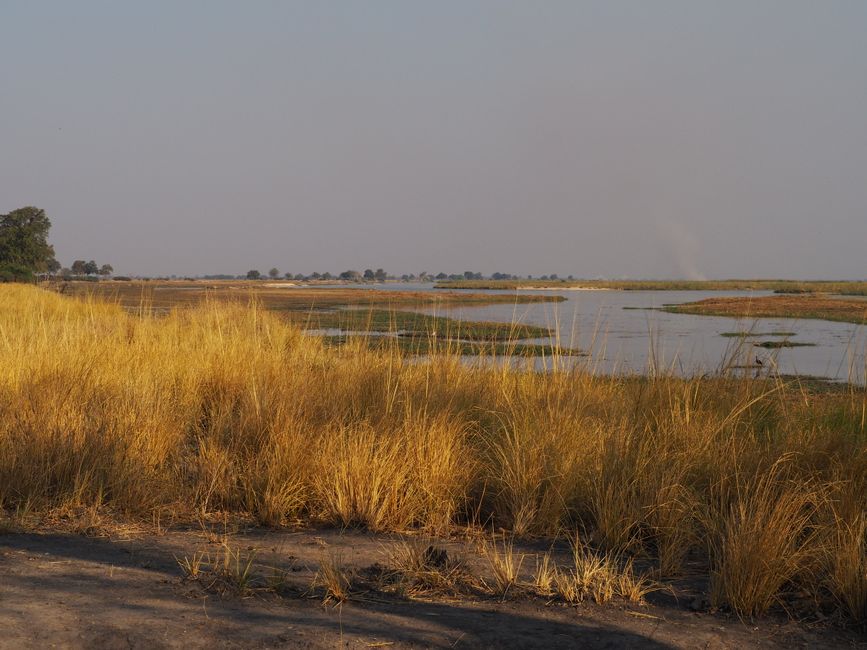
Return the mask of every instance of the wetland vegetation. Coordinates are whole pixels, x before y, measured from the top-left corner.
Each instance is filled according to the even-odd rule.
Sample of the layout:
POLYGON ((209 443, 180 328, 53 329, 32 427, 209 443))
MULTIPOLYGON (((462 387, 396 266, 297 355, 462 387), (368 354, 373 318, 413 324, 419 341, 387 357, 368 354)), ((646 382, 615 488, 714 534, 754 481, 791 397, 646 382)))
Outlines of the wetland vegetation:
POLYGON ((196 304, 206 298, 221 301, 256 300, 266 309, 278 311, 297 311, 318 310, 360 305, 398 308, 466 305, 521 304, 565 301, 561 296, 478 294, 458 292, 406 291, 379 291, 349 286, 338 287, 298 286, 286 283, 264 283, 256 281, 201 281, 134 281, 100 282, 61 281, 49 283, 60 293, 77 296, 93 296, 118 302, 125 307, 136 309, 148 308, 165 310, 178 306, 196 304))
MULTIPOLYGON (((351 344, 336 349, 259 304, 214 300, 162 313, 128 310, 92 297, 72 298, 32 286, 0 286, 0 505, 10 527, 67 517, 81 511, 104 522, 187 522, 230 516, 272 527, 331 525, 378 531, 425 531, 429 534, 500 530, 511 538, 581 539, 570 565, 550 564, 538 581, 557 600, 574 603, 585 597, 575 572, 602 562, 612 579, 640 564, 643 578, 664 586, 680 574, 698 582, 709 605, 749 618, 773 610, 798 617, 821 611, 843 624, 866 621, 867 602, 867 397, 862 387, 838 386, 816 390, 796 380, 739 378, 728 374, 683 380, 660 372, 648 377, 598 376, 567 365, 544 374, 522 365, 466 365, 458 354, 435 354, 422 361, 396 350, 351 344)), ((513 569, 520 561, 504 546, 497 552, 501 593, 527 583, 513 569)))
POLYGON ((519 280, 464 280, 438 281, 436 287, 442 289, 481 290, 486 289, 497 290, 538 289, 597 289, 637 291, 743 291, 747 290, 797 294, 804 293, 820 293, 850 295, 867 295, 867 281, 806 281, 763 279, 695 280, 608 280, 590 279, 584 280, 560 279, 556 280, 536 279, 523 279, 519 280))
POLYGON ((524 343, 516 340, 500 340, 494 339, 487 341, 457 338, 449 338, 442 340, 429 335, 415 336, 406 336, 332 335, 323 337, 324 344, 332 346, 346 346, 350 348, 360 346, 384 352, 397 351, 412 355, 425 355, 438 354, 468 356, 517 358, 522 357, 546 357, 553 358, 571 356, 587 356, 582 350, 554 345, 524 343))
POLYGON ((665 306, 664 310, 673 313, 744 318, 814 319, 863 324, 867 324, 867 303, 863 300, 807 294, 809 295, 786 295, 751 297, 727 297, 711 298, 695 302, 665 306))
POLYGON ((320 312, 298 313, 290 315, 290 319, 301 324, 307 329, 323 330, 334 329, 353 332, 395 333, 414 338, 437 338, 441 340, 490 341, 505 342, 523 339, 535 339, 552 337, 554 333, 551 329, 517 323, 481 322, 462 321, 451 318, 406 311, 358 308, 320 312))

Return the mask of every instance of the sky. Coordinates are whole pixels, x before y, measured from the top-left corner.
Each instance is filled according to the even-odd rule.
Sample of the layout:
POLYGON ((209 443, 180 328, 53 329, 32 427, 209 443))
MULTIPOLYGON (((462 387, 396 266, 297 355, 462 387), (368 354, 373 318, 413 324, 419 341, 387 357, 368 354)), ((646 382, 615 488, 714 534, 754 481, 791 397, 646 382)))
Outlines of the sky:
POLYGON ((251 269, 304 273, 383 267, 393 273, 481 271, 594 278, 867 278, 867 3, 862 0, 540 1, 476 0, 321 2, 151 0, 137 3, 0 0, 0 213, 31 204, 45 209, 52 222, 51 240, 64 266, 79 258, 111 263, 117 273, 155 275, 239 274, 251 269))

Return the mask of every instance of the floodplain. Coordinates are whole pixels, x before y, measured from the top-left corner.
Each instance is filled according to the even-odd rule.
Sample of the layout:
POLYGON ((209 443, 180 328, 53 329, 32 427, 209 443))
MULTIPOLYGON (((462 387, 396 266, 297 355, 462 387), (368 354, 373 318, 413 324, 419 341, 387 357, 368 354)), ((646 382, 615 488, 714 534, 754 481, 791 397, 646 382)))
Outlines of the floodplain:
MULTIPOLYGON (((857 644, 867 611, 867 393, 857 384, 821 385, 769 374, 754 378, 727 372, 682 378, 659 367, 651 374, 603 375, 563 362, 541 373, 531 364, 466 364, 462 352, 430 348, 420 358, 388 344, 372 348, 350 340, 335 348, 259 300, 204 298, 169 309, 145 309, 95 295, 73 296, 31 286, 0 286, 0 508, 0 600, 19 604, 0 615, 13 640, 33 633, 21 620, 42 620, 49 612, 34 595, 68 588, 73 609, 60 609, 57 625, 82 607, 98 609, 88 641, 141 639, 136 614, 105 620, 103 595, 134 599, 136 588, 147 594, 147 608, 168 620, 172 611, 192 621, 183 642, 200 646, 225 634, 243 646, 237 621, 252 616, 263 622, 256 643, 279 643, 291 619, 291 638, 319 648, 339 643, 425 645, 436 639, 473 646, 520 642, 532 646, 659 644, 661 648, 756 639, 770 646, 857 644), (674 622, 654 637, 661 620, 674 622)), ((169 622, 166 628, 179 641, 182 627, 169 622)))

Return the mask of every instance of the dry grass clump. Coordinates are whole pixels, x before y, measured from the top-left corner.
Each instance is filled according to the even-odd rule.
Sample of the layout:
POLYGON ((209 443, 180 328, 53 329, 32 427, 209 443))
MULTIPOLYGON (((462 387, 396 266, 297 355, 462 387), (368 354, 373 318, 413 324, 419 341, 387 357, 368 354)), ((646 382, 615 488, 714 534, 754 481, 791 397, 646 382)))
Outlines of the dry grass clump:
POLYGON ((392 548, 389 555, 389 566, 384 577, 387 587, 396 587, 401 594, 411 597, 438 595, 456 595, 469 592, 478 586, 478 582, 471 574, 462 557, 437 545, 433 538, 424 537, 399 540, 392 548))
POLYGON ((743 479, 733 478, 731 484, 718 487, 719 503, 710 506, 708 526, 712 563, 711 597, 714 604, 729 606, 741 615, 751 616, 765 612, 778 598, 784 586, 809 569, 816 552, 817 530, 814 525, 817 509, 822 497, 818 487, 811 481, 794 481, 787 477, 787 460, 783 458, 768 469, 743 479))
MULTIPOLYGON (((867 396, 862 389, 814 392, 778 381, 756 381, 727 377, 680 379, 657 373, 652 377, 600 377, 562 363, 551 373, 538 373, 523 364, 466 364, 455 354, 439 354, 423 360, 407 358, 397 349, 372 350, 351 343, 336 350, 256 305, 209 302, 156 316, 147 308, 134 313, 96 300, 68 298, 30 286, 0 286, 0 510, 11 513, 87 512, 100 526, 116 518, 191 520, 218 512, 242 515, 269 527, 309 521, 398 532, 415 527, 441 533, 461 523, 504 529, 508 536, 553 535, 564 529, 585 531, 597 554, 583 547, 568 570, 537 566, 533 588, 571 601, 633 598, 645 588, 624 559, 627 555, 654 563, 657 576, 672 576, 705 564, 712 581, 714 602, 743 616, 758 615, 799 591, 855 620, 865 619, 864 543, 867 502, 867 396)), ((498 592, 521 586, 519 558, 506 559, 501 545, 498 592)), ((334 600, 343 597, 339 582, 331 579, 334 600)))
POLYGON ((560 598, 569 603, 574 604, 590 600, 598 604, 604 604, 615 598, 620 598, 635 602, 641 602, 645 596, 659 588, 656 584, 644 575, 636 575, 632 559, 624 559, 618 554, 611 552, 601 554, 593 551, 576 537, 572 547, 573 565, 565 570, 554 569, 553 576, 554 591, 560 598))
POLYGON ((504 598, 519 585, 521 569, 526 555, 514 552, 514 540, 503 538, 499 544, 495 535, 492 541, 484 545, 484 554, 488 561, 493 578, 493 591, 504 598))
POLYGON ((324 555, 320 563, 319 569, 314 578, 312 584, 313 589, 320 589, 323 594, 323 602, 328 603, 341 604, 350 598, 351 575, 350 571, 343 563, 342 556, 338 553, 329 553, 324 555))
POLYGON ((826 513, 830 521, 821 529, 826 536, 824 564, 825 587, 833 596, 841 608, 855 623, 867 624, 867 516, 861 504, 867 484, 867 475, 863 475, 861 482, 839 485, 826 513))
POLYGON ((254 564, 255 552, 248 552, 230 544, 227 539, 223 539, 214 555, 208 551, 196 551, 190 556, 184 556, 176 559, 185 579, 200 581, 205 589, 222 593, 234 593, 242 596, 259 587, 254 564))
POLYGON ((557 576, 557 570, 550 553, 546 553, 541 556, 536 556, 535 561, 535 567, 532 578, 531 589, 536 593, 543 597, 548 597, 553 595, 557 576))

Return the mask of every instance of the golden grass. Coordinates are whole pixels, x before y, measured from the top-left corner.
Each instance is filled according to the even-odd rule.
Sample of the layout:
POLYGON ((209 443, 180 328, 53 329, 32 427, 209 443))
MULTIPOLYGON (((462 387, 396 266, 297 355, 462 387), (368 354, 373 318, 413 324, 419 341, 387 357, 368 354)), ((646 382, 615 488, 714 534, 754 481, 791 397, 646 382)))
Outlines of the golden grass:
POLYGON ((403 594, 410 597, 437 595, 455 595, 470 590, 477 582, 470 573, 465 564, 463 558, 435 545, 435 539, 428 537, 401 539, 393 545, 389 555, 389 569, 386 574, 386 583, 394 583, 403 594))
POLYGON ((808 576, 816 549, 815 538, 817 529, 814 523, 821 498, 820 489, 811 479, 787 477, 789 459, 783 458, 768 469, 752 473, 742 480, 728 481, 714 490, 720 494, 709 508, 707 525, 713 566, 711 588, 712 603, 728 606, 746 617, 766 611, 778 597, 783 587, 799 576, 808 576))
POLYGON ((340 604, 350 599, 351 576, 349 570, 343 564, 342 556, 336 552, 323 555, 319 569, 314 578, 312 585, 313 589, 321 589, 323 593, 323 602, 328 603, 340 604))
POLYGON ((598 604, 604 604, 615 598, 620 598, 635 602, 641 602, 648 593, 655 591, 658 587, 644 575, 636 575, 632 558, 625 559, 617 552, 598 553, 593 551, 576 536, 572 546, 573 565, 565 570, 555 569, 553 578, 556 594, 568 603, 576 604, 589 599, 598 604))
POLYGON ((520 572, 526 555, 514 552, 514 539, 505 540, 505 536, 498 545, 496 535, 493 540, 484 546, 484 554, 488 561, 493 579, 493 590, 503 598, 518 585, 520 578, 520 572))
MULTIPOLYGON (((87 511, 94 526, 116 519, 191 521, 220 512, 242 515, 269 526, 316 522, 392 531, 421 528, 434 532, 468 524, 507 530, 508 536, 547 535, 580 528, 598 553, 583 548, 568 571, 536 570, 539 590, 559 591, 564 599, 640 598, 647 585, 634 575, 629 558, 639 557, 665 576, 699 569, 711 577, 714 602, 743 616, 759 615, 797 589, 857 620, 863 620, 867 594, 864 556, 867 503, 867 400, 862 389, 814 393, 778 382, 722 378, 684 380, 658 374, 652 378, 593 376, 576 369, 539 374, 519 364, 466 365, 454 354, 412 360, 396 350, 374 351, 351 345, 332 350, 271 312, 253 306, 211 301, 160 316, 132 312, 92 299, 72 299, 31 286, 0 286, 0 506, 8 515, 87 511)), ((347 597, 337 576, 321 576, 333 600, 347 597)), ((244 583, 245 560, 227 557, 236 584, 244 583)))

